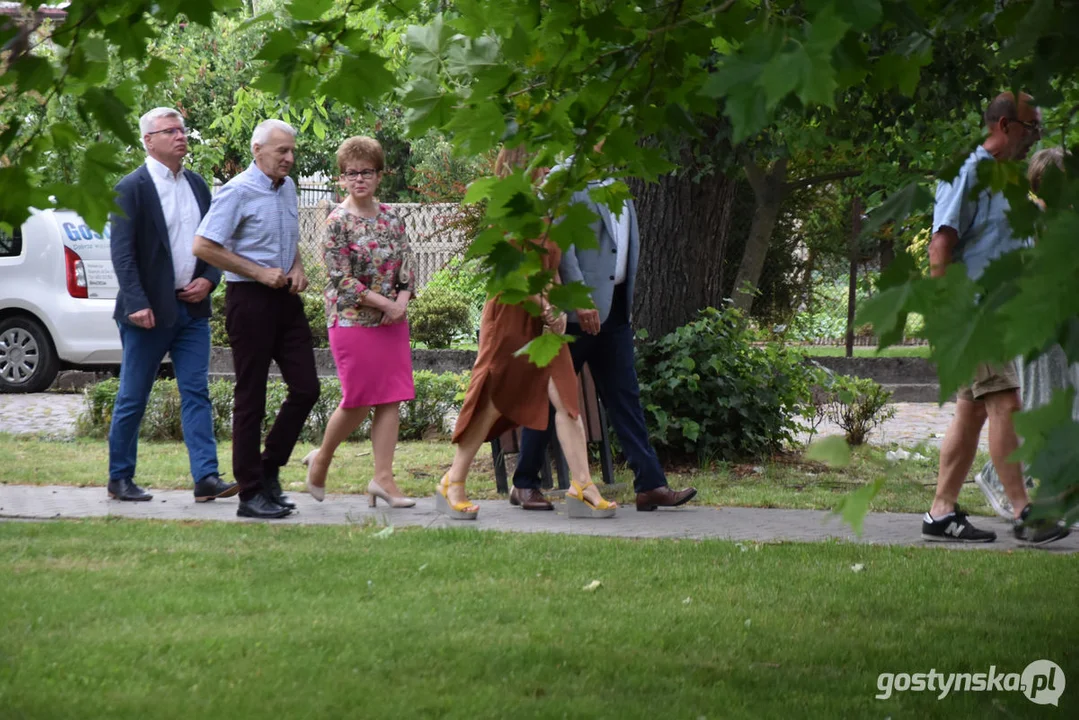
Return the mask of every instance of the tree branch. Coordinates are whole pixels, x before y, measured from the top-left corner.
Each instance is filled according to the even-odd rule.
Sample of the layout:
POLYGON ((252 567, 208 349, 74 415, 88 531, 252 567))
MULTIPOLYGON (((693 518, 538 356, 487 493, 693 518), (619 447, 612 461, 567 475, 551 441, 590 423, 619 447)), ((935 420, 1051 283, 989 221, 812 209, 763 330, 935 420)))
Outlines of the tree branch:
POLYGON ((817 184, 826 183, 862 175, 864 171, 851 169, 849 170, 839 171, 823 174, 785 183, 783 189, 784 193, 793 191, 817 184))

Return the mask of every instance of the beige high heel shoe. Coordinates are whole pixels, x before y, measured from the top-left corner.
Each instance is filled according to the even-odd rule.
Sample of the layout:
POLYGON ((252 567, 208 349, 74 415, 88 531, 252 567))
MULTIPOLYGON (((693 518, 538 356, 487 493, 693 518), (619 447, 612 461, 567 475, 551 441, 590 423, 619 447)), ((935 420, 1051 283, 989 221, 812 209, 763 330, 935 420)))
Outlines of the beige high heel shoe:
POLYGON ((314 458, 318 453, 320 449, 316 448, 310 452, 301 460, 301 464, 307 468, 305 483, 306 490, 317 502, 322 502, 325 497, 325 486, 319 487, 312 484, 311 479, 311 464, 314 458))
POLYGON ((369 507, 377 507, 377 502, 376 498, 380 498, 391 506, 391 508, 409 508, 415 506, 416 502, 414 499, 403 496, 394 496, 385 491, 379 484, 372 480, 367 487, 367 493, 369 501, 369 507))

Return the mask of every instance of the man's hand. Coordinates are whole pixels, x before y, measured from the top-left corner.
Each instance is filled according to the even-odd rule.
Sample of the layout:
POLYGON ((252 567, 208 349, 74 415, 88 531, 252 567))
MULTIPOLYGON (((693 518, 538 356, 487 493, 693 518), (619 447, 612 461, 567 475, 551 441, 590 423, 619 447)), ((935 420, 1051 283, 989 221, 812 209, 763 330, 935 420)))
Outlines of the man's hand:
POLYGON ((196 278, 189 283, 177 293, 177 297, 182 301, 188 303, 197 303, 205 299, 212 289, 212 283, 208 280, 204 278, 196 278))
POLYGON ((128 315, 130 322, 138 327, 149 330, 155 326, 155 320, 153 312, 151 308, 147 308, 128 315))
POLYGON ((600 322, 598 309, 579 309, 577 312, 578 321, 583 331, 588 334, 597 335, 600 331, 600 322))
POLYGON ((402 302, 399 300, 389 304, 382 309, 383 314, 379 325, 387 325, 396 324, 404 320, 406 316, 406 310, 407 302, 402 302))
POLYGON ((302 266, 298 262, 286 276, 286 284, 288 284, 290 293, 297 294, 304 292, 307 288, 309 284, 302 266))
POLYGON ((280 268, 260 268, 255 278, 260 283, 275 289, 283 287, 287 284, 287 276, 280 268))

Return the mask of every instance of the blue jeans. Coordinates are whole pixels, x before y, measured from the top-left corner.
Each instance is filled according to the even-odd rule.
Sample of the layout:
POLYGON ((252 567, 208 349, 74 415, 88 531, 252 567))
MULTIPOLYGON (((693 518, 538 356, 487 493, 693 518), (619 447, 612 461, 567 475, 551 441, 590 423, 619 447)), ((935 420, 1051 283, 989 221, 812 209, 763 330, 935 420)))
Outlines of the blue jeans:
POLYGON ((187 447, 192 478, 196 481, 218 473, 217 451, 208 386, 208 376, 210 352, 210 331, 208 318, 192 318, 185 303, 177 300, 177 321, 172 327, 157 326, 148 330, 125 323, 118 323, 122 345, 122 359, 119 390, 115 402, 109 434, 109 481, 135 478, 139 429, 159 366, 167 352, 171 357, 181 399, 181 417, 184 440, 187 447))
MULTIPOLYGON (((633 333, 628 318, 624 286, 617 286, 611 311, 597 335, 584 334, 578 325, 570 324, 567 331, 576 337, 569 346, 575 369, 578 373, 585 362, 589 365, 598 394, 604 405, 628 463, 634 474, 635 492, 644 492, 667 485, 665 474, 649 440, 634 363, 633 333)), ((513 478, 514 486, 523 489, 540 487, 540 474, 554 424, 552 407, 547 430, 543 431, 522 428, 518 462, 513 478)))

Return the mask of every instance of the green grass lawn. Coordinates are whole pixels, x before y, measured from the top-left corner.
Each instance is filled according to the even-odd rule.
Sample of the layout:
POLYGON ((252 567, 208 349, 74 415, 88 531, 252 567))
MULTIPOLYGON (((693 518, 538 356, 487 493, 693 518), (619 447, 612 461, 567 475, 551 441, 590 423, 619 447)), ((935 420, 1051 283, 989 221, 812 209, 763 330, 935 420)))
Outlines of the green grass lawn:
MULTIPOLYGON (((875 347, 858 346, 853 348, 854 357, 907 357, 930 358, 930 349, 928 345, 918 345, 916 346, 892 346, 880 351, 875 347)), ((801 345, 797 348, 811 356, 826 357, 844 357, 846 353, 844 346, 801 345)))
POLYGON ((746 544, 715 541, 644 541, 482 532, 467 529, 398 531, 384 539, 359 526, 314 527, 100 520, 0 523, 0 707, 5 720, 63 718, 607 718, 1076 717, 1079 651, 1075 558, 1042 552, 975 552, 836 544, 746 544), (877 674, 884 672, 1017 672, 1041 657, 1058 663, 1069 682, 1059 708, 1035 706, 1018 692, 955 693, 939 701, 932 693, 902 693, 877 701, 877 674))
MULTIPOLYGON (((811 509, 832 509, 845 494, 883 475, 889 479, 869 509, 878 511, 919 512, 926 510, 932 498, 936 478, 938 455, 934 447, 919 449, 927 459, 894 464, 885 460, 885 449, 868 445, 855 450, 851 467, 835 470, 816 463, 807 463, 792 455, 754 463, 717 463, 700 467, 668 468, 668 482, 675 487, 693 485, 699 489, 698 502, 709 505, 811 509)), ((0 467, 5 468, 1 482, 14 484, 104 486, 107 480, 107 443, 97 440, 62 442, 0 434, 0 467)), ((427 497, 452 460, 454 447, 447 441, 401 442, 395 455, 396 478, 404 493, 427 497)), ((185 447, 180 443, 141 443, 139 450, 138 483, 153 488, 189 488, 191 484, 185 447)), ((339 450, 327 484, 331 492, 363 493, 374 471, 369 442, 346 444, 339 450)), ((476 499, 497 498, 489 448, 485 445, 474 465, 469 481, 469 494, 476 499)), ((300 444, 281 477, 286 490, 302 491, 304 472, 298 462, 312 446, 300 444)), ((959 501, 972 513, 991 514, 989 506, 972 483, 965 485, 959 501)), ((632 474, 626 466, 616 467, 616 481, 624 486, 614 495, 622 502, 632 502, 632 474)), ((223 443, 218 447, 222 471, 231 474, 231 444, 223 443)), ((986 456, 979 453, 976 468, 985 462, 986 456)), ((593 467, 597 482, 600 478, 599 467, 593 467)))

